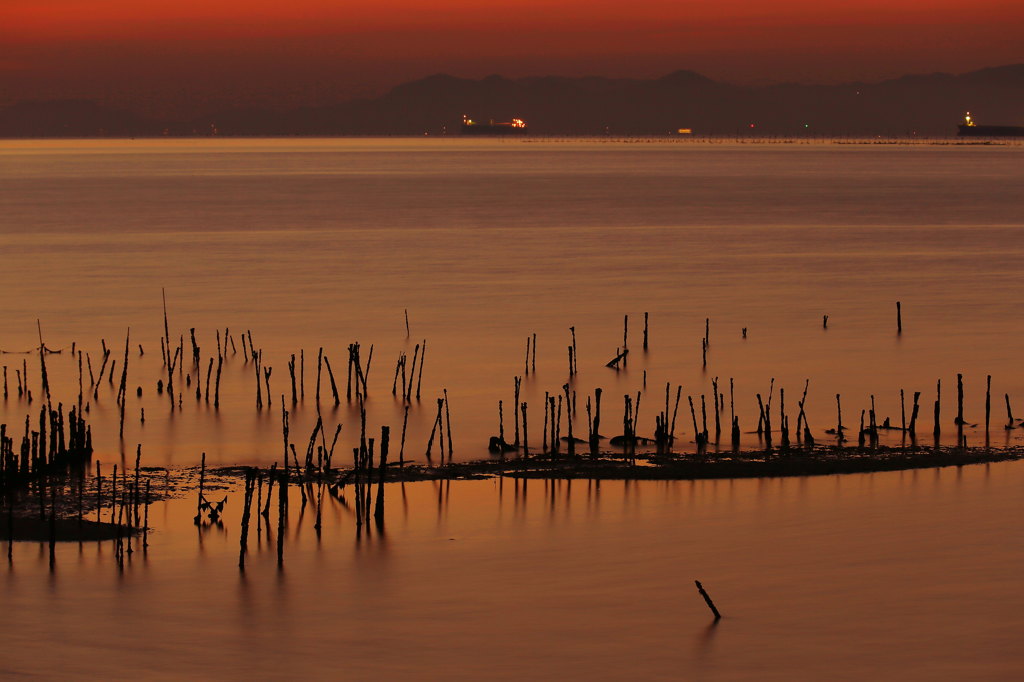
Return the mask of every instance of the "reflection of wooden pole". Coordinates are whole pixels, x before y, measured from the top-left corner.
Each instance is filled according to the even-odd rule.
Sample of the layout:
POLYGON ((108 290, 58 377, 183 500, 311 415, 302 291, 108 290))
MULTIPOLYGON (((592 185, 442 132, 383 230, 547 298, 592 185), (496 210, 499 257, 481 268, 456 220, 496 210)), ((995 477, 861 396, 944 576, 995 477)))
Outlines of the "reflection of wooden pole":
POLYGON ((695 580, 696 587, 715 617, 715 620, 720 620, 721 615, 710 597, 703 587, 700 581, 695 580))

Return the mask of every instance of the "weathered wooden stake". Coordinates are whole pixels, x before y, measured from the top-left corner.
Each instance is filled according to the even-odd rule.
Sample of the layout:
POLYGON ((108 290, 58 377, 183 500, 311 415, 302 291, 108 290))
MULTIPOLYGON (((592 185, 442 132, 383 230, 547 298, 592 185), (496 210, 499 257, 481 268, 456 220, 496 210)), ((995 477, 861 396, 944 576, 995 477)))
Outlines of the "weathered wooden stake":
POLYGON ((963 375, 958 372, 957 377, 958 407, 957 419, 955 420, 955 424, 962 427, 965 423, 963 415, 963 375))
POLYGON ((696 587, 715 617, 715 621, 721 620, 721 615, 711 598, 703 587, 700 581, 695 580, 696 587))
POLYGON ((985 424, 986 440, 989 432, 991 407, 991 375, 987 375, 986 399, 985 402, 985 424))

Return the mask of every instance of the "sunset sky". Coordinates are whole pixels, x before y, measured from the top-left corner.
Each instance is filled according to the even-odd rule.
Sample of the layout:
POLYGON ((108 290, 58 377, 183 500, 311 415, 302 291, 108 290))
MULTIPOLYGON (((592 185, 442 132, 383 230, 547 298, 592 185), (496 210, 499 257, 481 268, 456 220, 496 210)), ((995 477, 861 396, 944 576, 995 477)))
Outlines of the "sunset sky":
POLYGON ((459 0, 431 4, 415 0, 381 0, 359 3, 324 0, 0 0, 0 103, 32 98, 87 97, 156 112, 177 113, 233 104, 284 105, 331 102, 381 92, 398 83, 441 71, 470 78, 495 73, 511 76, 558 74, 652 77, 685 67, 733 83, 818 82, 877 79, 914 72, 957 71, 1024 61, 1024 5, 1019 2, 943 0, 781 0, 772 3, 747 0, 688 1, 522 0, 507 3, 459 0))

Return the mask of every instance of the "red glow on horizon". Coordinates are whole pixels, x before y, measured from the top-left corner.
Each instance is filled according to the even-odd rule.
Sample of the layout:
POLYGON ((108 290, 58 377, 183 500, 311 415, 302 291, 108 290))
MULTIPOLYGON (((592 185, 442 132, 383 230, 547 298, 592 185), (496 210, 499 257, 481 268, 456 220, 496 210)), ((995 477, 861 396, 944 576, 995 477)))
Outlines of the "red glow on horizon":
POLYGON ((47 0, 5 0, 0 18, 0 97, 10 100, 37 97, 147 96, 177 102, 201 92, 211 98, 261 97, 286 103, 310 98, 313 91, 343 98, 357 94, 377 94, 400 82, 440 72, 476 78, 495 72, 512 77, 535 75, 654 77, 679 69, 692 69, 715 79, 739 83, 794 81, 832 82, 886 78, 915 72, 962 71, 1020 61, 1020 35, 1024 35, 1024 4, 981 0, 966 11, 962 0, 783 0, 770 4, 757 0, 649 0, 628 4, 615 0, 519 0, 513 5, 475 0, 450 0, 442 5, 409 0, 339 3, 335 0, 47 0))
MULTIPOLYGON (((46 0, 7 0, 0 34, 5 40, 23 43, 118 39, 214 37, 348 34, 362 31, 482 29, 493 25, 547 33, 555 29, 569 34, 632 27, 648 30, 685 28, 718 33, 723 44, 730 28, 803 29, 811 33, 829 26, 946 25, 952 27, 981 22, 1020 23, 1024 18, 1024 6, 996 1, 975 3, 965 17, 963 3, 955 0, 863 0, 854 4, 832 0, 781 0, 769 6, 758 0, 720 0, 716 3, 654 0, 624 6, 621 2, 577 0, 521 0, 513 5, 465 0, 449 0, 442 8, 416 0, 388 0, 340 4, 333 0, 295 0, 285 3, 262 0, 151 0, 142 4, 134 0, 46 0)), ((638 47, 624 31, 619 49, 638 47)))

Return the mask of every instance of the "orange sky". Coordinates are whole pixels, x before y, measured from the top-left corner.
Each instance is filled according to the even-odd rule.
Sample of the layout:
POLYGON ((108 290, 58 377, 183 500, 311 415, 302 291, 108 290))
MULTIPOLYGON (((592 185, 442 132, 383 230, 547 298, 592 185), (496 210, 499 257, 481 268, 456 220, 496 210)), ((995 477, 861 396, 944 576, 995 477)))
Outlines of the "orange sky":
POLYGON ((317 0, 0 0, 0 100, 70 96, 134 102, 153 109, 180 107, 184 95, 196 106, 229 103, 292 103, 335 100, 378 92, 396 83, 442 71, 474 78, 496 72, 511 76, 554 74, 650 77, 688 67, 715 78, 742 83, 875 79, 912 72, 953 71, 1024 61, 1024 3, 984 0, 973 3, 950 0, 779 0, 770 3, 747 0, 636 0, 632 2, 600 0, 451 0, 431 4, 414 0, 378 0, 359 3, 317 0))

